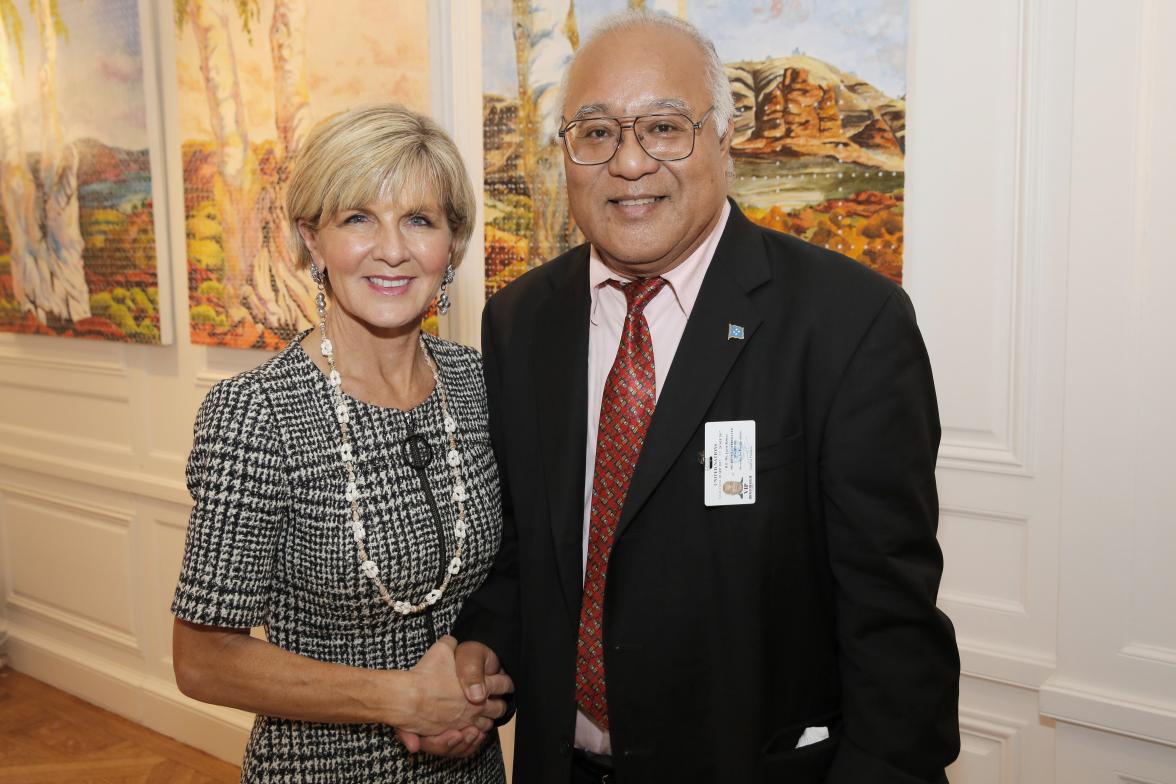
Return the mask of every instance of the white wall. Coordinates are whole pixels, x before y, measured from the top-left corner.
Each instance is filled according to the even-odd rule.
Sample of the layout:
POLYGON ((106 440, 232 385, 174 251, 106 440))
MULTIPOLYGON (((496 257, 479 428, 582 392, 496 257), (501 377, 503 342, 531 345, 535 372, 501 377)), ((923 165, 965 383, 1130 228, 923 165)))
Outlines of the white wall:
POLYGON ((1176 549, 1170 518, 1176 510, 1171 444, 1176 421, 1168 407, 1176 377, 1176 354, 1168 343, 1176 323, 1168 302, 1176 293, 1172 251, 1161 247, 1161 216, 1176 209, 1176 160, 1170 140, 1176 132, 1176 58, 1165 44, 1176 32, 1176 6, 1166 0, 995 0, 985 3, 915 1, 913 7, 907 282, 935 363, 945 433, 940 463, 941 537, 947 561, 940 602, 956 622, 965 672, 961 704, 963 754, 951 772, 952 781, 967 784, 1006 782, 1176 782, 1176 577, 1168 564, 1176 549))
MULTIPOLYGON (((1168 567, 1176 548, 1173 525, 1176 419, 1169 409, 1176 378, 1173 252, 1160 236, 1162 216, 1176 212, 1176 57, 1166 42, 1176 36, 1176 5, 1168 0, 989 0, 912 0, 906 285, 915 301, 936 369, 944 428, 940 467, 942 538, 947 560, 941 603, 958 626, 964 670, 961 711, 965 751, 950 773, 955 784, 1176 784, 1176 571, 1168 567)), ((258 353, 189 345, 184 292, 176 287, 176 345, 160 348, 0 334, 0 631, 6 623, 15 667, 231 760, 240 757, 248 716, 193 703, 177 693, 171 676, 168 603, 181 556, 188 501, 182 478, 195 408, 213 381, 261 361, 258 353)), ((455 133, 474 173, 480 168, 480 14, 474 1, 435 2, 431 18, 437 114, 455 133)), ((448 334, 476 343, 481 284, 475 256, 463 270, 448 334)), ((169 35, 156 35, 166 139, 175 140, 174 68, 169 35)), ((178 148, 166 158, 169 224, 181 227, 178 148)), ((182 232, 170 236, 172 278, 185 280, 182 232)), ((149 22, 168 34, 167 16, 149 22)))

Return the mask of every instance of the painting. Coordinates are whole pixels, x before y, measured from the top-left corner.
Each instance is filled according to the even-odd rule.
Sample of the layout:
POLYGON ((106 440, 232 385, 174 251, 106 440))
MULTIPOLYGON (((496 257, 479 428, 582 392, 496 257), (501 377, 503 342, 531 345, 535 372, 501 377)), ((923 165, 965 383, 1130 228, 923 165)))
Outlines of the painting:
POLYGON ((487 297, 523 272, 584 241, 569 214, 563 190, 563 152, 556 134, 561 120, 556 98, 561 77, 584 34, 605 16, 632 6, 661 11, 689 21, 711 37, 725 66, 736 108, 731 148, 736 173, 728 191, 743 211, 755 222, 841 252, 901 283, 903 246, 907 0, 764 0, 737 4, 709 0, 629 1, 611 0, 483 0, 483 120, 485 160, 485 240, 487 297))
POLYGON ((0 327, 2 331, 90 338, 148 344, 170 342, 170 320, 161 321, 152 176, 139 9, 136 0, 0 0, 0 167, 0 327))
POLYGON ((320 120, 353 107, 392 101, 428 113, 430 104, 427 0, 331 0, 173 0, 178 80, 191 340, 198 344, 276 349, 313 322, 315 289, 305 271, 297 270, 284 207, 284 189, 292 163, 310 128, 320 120))

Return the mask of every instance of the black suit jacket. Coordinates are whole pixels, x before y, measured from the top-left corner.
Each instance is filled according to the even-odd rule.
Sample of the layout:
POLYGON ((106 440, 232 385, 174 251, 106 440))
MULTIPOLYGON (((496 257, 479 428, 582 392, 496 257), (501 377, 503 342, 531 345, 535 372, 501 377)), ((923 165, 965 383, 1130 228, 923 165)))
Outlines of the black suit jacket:
MULTIPOLYGON (((614 762, 620 782, 899 784, 945 781, 943 768, 958 754, 958 655, 950 622, 934 607, 943 561, 935 536, 938 513, 934 469, 940 431, 930 367, 909 300, 898 286, 842 256, 753 225, 734 206, 665 381, 623 510, 607 576, 603 638, 614 762), (705 421, 756 420, 758 497, 751 506, 705 507, 701 458, 705 421), (830 726, 830 740, 795 750, 804 727, 830 726), (746 339, 728 340, 728 324, 743 325, 746 339)), ((584 245, 528 273, 491 298, 484 311, 483 338, 492 440, 503 480, 503 547, 485 584, 468 600, 454 630, 459 639, 483 641, 497 652, 517 685, 515 784, 567 783, 575 718, 574 675, 580 602, 587 404, 588 248, 584 245)))

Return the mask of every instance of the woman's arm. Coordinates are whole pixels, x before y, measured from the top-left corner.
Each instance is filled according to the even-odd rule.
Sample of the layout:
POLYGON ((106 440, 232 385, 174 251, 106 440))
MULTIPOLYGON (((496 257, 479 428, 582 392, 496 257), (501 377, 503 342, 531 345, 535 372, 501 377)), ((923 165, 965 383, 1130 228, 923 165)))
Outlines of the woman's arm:
MULTIPOLYGON (((455 674, 453 652, 456 642, 447 636, 431 647, 412 670, 372 670, 325 662, 302 656, 250 636, 247 631, 200 625, 176 619, 173 628, 173 663, 179 690, 193 699, 289 719, 333 723, 382 723, 424 736, 473 725, 484 733, 507 708, 501 699, 488 700, 483 706, 467 702, 455 674)), ((513 687, 506 674, 487 678, 495 695, 509 692, 513 687)))

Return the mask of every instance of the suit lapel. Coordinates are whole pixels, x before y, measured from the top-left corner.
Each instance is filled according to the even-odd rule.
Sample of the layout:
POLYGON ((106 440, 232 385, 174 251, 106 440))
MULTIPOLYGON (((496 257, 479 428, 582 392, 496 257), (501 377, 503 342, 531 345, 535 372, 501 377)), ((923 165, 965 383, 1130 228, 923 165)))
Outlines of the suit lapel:
POLYGON ((685 447, 744 347, 753 337, 762 320, 748 293, 771 278, 761 236, 733 203, 727 225, 702 284, 653 415, 619 521, 618 536, 624 531, 685 447), (744 339, 728 339, 728 325, 741 325, 744 329, 744 339))
POLYGON ((565 600, 572 618, 579 618, 582 585, 582 531, 587 409, 587 365, 589 310, 588 277, 588 247, 584 246, 562 274, 552 279, 552 288, 547 298, 537 309, 533 332, 532 376, 535 380, 541 449, 541 460, 558 569, 565 600))

